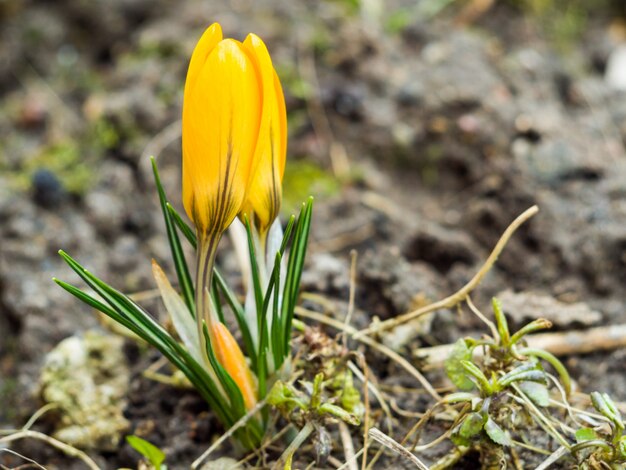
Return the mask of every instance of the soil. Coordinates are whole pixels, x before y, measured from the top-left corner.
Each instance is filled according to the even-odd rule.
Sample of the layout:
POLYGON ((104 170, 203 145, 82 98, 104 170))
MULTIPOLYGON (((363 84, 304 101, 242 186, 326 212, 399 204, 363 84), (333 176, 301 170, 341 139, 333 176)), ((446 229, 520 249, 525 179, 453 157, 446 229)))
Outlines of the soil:
MULTIPOLYGON (((241 39, 251 30, 265 39, 285 88, 290 130, 285 209, 290 210, 308 193, 317 197, 303 290, 323 295, 337 306, 328 313, 344 319, 349 291, 350 250, 358 252, 355 328, 367 327, 375 317, 385 320, 456 291, 474 275, 507 225, 524 210, 536 203, 541 212, 519 230, 473 296, 474 303, 487 313, 490 298, 506 290, 537 293, 569 303, 585 303, 591 315, 553 320, 556 330, 625 323, 626 230, 626 95, 607 86, 603 76, 608 58, 624 35, 616 8, 597 9, 582 32, 564 44, 545 32, 544 22, 514 2, 500 2, 468 23, 457 4, 429 18, 408 2, 385 2, 383 11, 376 10, 377 2, 362 2, 361 11, 350 1, 319 2, 114 0, 99 2, 8 0, 0 5, 0 380, 0 428, 20 427, 41 404, 37 381, 46 354, 65 337, 103 327, 98 317, 54 284, 51 277, 80 283, 56 253, 62 248, 103 279, 127 293, 153 290, 150 266, 152 256, 171 274, 167 243, 147 156, 156 154, 168 196, 180 207, 180 112, 187 59, 206 25, 219 20, 226 34, 241 39)), ((145 379, 141 372, 159 357, 128 340, 125 352, 132 375, 124 416, 131 422, 130 430, 165 450, 170 468, 186 468, 224 431, 198 395, 145 379)), ((626 400, 624 350, 564 359, 581 391, 604 390, 618 400, 626 400)), ((484 327, 473 315, 442 310, 417 326, 397 349, 408 358, 417 347, 453 342, 463 335, 482 333, 484 327)), ((366 358, 381 386, 420 387, 395 364, 366 349, 366 358)), ((70 469, 85 467, 36 441, 24 441, 14 449, 49 468, 70 469)), ((136 467, 138 456, 123 440, 115 452, 89 452, 103 468, 136 467)), ((407 393, 398 396, 399 408, 421 413, 433 403, 423 394, 407 393)), ((229 273, 235 265, 225 243, 219 261, 229 273)), ((14 455, 0 452, 0 463, 11 468, 24 462, 14 455)), ((50 414, 34 428, 52 433, 56 418, 50 414)), ((410 468, 403 461, 385 456, 379 467, 410 468)), ((399 429, 409 429, 415 421, 395 415, 399 429)), ((456 468, 476 468, 475 456, 468 456, 456 468)), ((144 305, 158 315, 163 308, 152 298, 144 305)), ((437 385, 446 383, 440 371, 427 376, 437 385)), ((235 455, 238 451, 226 443, 220 455, 235 455)), ((343 462, 342 449, 336 445, 333 455, 343 462)))

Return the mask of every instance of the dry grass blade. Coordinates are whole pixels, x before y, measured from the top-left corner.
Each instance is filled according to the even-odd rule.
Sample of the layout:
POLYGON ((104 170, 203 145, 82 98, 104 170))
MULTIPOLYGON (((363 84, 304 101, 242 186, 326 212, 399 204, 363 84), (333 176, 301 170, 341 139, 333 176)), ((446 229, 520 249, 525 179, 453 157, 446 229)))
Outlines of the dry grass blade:
MULTIPOLYGON (((17 452, 7 448, 3 448, 5 449, 0 449, 0 453, 5 452, 16 456, 28 462, 34 466, 41 469, 46 470, 46 468, 34 460, 27 457, 17 452)), ((20 467, 16 467, 12 470, 22 469, 20 468, 26 468, 26 466, 18 466, 20 467)), ((3 470, 8 467, 5 467, 0 464, 0 466, 3 470)))
POLYGON ((21 431, 11 434, 0 439, 0 444, 8 444, 8 443, 26 438, 36 439, 44 442, 61 451, 71 457, 77 458, 84 462, 91 470, 100 470, 97 464, 84 452, 72 446, 40 432, 29 430, 21 430, 21 431))
POLYGON ((509 225, 500 238, 489 256, 481 268, 468 283, 455 293, 437 302, 371 326, 360 331, 352 337, 360 340, 364 336, 381 332, 389 329, 418 317, 437 310, 453 307, 466 299, 470 292, 478 286, 484 277, 491 269, 511 237, 520 226, 539 211, 538 206, 532 206, 520 215, 509 225))
POLYGON ((427 466, 406 448, 376 428, 371 428, 369 431, 369 436, 374 440, 411 461, 421 470, 429 470, 427 466))
POLYGON ((344 454, 346 461, 347 466, 349 470, 358 470, 358 466, 356 460, 354 446, 347 424, 342 421, 338 423, 339 428, 339 432, 342 443, 344 450, 344 454))
POLYGON ((563 456, 569 452, 567 448, 563 446, 559 448, 538 466, 537 466, 535 470, 545 470, 547 469, 556 462, 563 456))

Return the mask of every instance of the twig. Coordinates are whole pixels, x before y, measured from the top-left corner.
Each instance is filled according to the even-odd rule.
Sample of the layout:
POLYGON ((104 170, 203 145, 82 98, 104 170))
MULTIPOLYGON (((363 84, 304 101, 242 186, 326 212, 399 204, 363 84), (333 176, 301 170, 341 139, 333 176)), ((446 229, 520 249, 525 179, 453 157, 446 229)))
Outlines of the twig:
POLYGON ((394 440, 390 437, 386 435, 376 428, 371 428, 369 431, 369 436, 376 441, 395 452, 401 455, 409 460, 413 463, 421 470, 429 470, 428 467, 411 452, 403 446, 394 440))
MULTIPOLYGON (((350 283, 349 300, 347 313, 344 322, 344 324, 349 326, 353 314, 355 302, 356 280, 356 274, 357 250, 351 250, 350 255, 351 259, 350 278, 350 283)), ((343 345, 347 350, 347 338, 346 334, 343 334, 343 345)))
POLYGON ((527 398, 527 397, 517 385, 516 383, 510 384, 517 394, 507 394, 513 399, 519 403, 525 405, 529 412, 537 418, 535 421, 550 435, 558 441, 562 445, 568 448, 570 447, 567 441, 556 429, 546 417, 535 405, 532 401, 527 398))
POLYGON ((313 424, 308 420, 304 427, 303 427, 285 450, 279 459, 273 467, 275 470, 279 470, 283 468, 287 462, 290 462, 298 448, 302 445, 314 429, 313 424))
POLYGON ((241 427, 266 404, 267 398, 261 401, 245 415, 241 418, 225 433, 216 441, 197 459, 192 463, 191 468, 193 470, 197 469, 202 462, 215 450, 236 431, 241 427))
POLYGON ((365 364, 364 356, 361 353, 359 356, 362 363, 365 381, 364 384, 364 396, 363 400, 365 405, 365 409, 363 427, 364 432, 363 439, 364 437, 363 448, 364 452, 363 453, 361 469, 364 470, 366 469, 368 453, 369 443, 370 412, 369 393, 368 382, 369 384, 368 373, 368 369, 365 364))
MULTIPOLYGON (((18 457, 41 469, 46 470, 46 468, 34 460, 27 457, 11 449, 7 448, 0 448, 0 453, 3 452, 9 453, 18 457)), ((20 467, 16 467, 12 470, 15 470, 23 467, 21 465, 20 467)), ((2 467, 3 469, 7 467, 2 467)))
POLYGON ((452 307, 465 300, 469 293, 478 286, 484 277, 491 269, 511 237, 520 226, 539 211, 538 206, 532 206, 516 218, 506 229, 496 244, 493 250, 481 268, 468 283, 455 293, 441 300, 429 305, 417 309, 394 318, 389 319, 359 331, 353 338, 360 339, 365 336, 384 331, 423 315, 438 310, 452 307))
POLYGON ((452 449, 449 453, 445 455, 441 458, 435 463, 431 466, 430 470, 443 470, 449 468, 460 460, 471 448, 467 447, 460 446, 452 449))
POLYGON ((100 470, 97 464, 84 452, 70 445, 49 436, 40 432, 29 430, 21 430, 19 432, 0 438, 0 443, 7 443, 25 438, 31 438, 43 441, 56 448, 71 457, 77 458, 84 462, 91 470, 100 470))
POLYGON ((537 466, 535 470, 545 470, 549 468, 553 464, 558 461, 558 460, 569 452, 567 448, 562 446, 556 450, 552 455, 545 460, 538 466, 537 466))
POLYGON ((360 457, 364 450, 364 448, 362 448, 353 456, 342 465, 337 468, 337 470, 343 470, 351 466, 352 462, 356 461, 357 458, 360 457))
POLYGON ((346 423, 342 421, 339 421, 339 432, 342 443, 344 450, 344 454, 346 461, 349 470, 358 470, 358 466, 356 460, 354 446, 353 441, 346 423))
POLYGON ((480 310, 476 307, 472 301, 470 296, 468 295, 466 299, 465 299, 467 304, 472 312, 482 321, 487 325, 491 332, 493 340, 498 340, 499 336, 496 326, 493 322, 484 316, 480 310))

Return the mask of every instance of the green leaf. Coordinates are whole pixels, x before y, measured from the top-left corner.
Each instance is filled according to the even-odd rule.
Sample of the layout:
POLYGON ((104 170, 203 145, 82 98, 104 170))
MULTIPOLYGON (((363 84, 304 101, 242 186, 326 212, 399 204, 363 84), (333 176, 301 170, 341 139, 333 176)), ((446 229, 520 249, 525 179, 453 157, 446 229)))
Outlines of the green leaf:
POLYGON ((622 459, 626 459, 626 436, 622 436, 618 441, 617 447, 619 452, 622 459))
MULTIPOLYGON (((59 251, 61 256, 68 264, 109 306, 100 311, 127 327, 141 338, 155 347, 175 366, 185 374, 190 381, 198 390, 225 425, 229 427, 234 424, 235 420, 227 403, 205 369, 191 356, 189 352, 176 341, 153 318, 131 299, 113 288, 86 270, 65 252, 59 251)), ((74 294, 79 290, 75 288, 74 294)))
POLYGON ((514 382, 529 381, 545 383, 546 379, 545 373, 539 363, 531 362, 524 362, 498 379, 498 384, 502 389, 514 382))
POLYGON ((597 434, 594 429, 590 428, 581 428, 576 431, 575 436, 576 440, 578 443, 588 441, 590 441, 598 438, 597 434))
POLYGON ((494 313, 497 329, 502 345, 507 346, 510 344, 510 335, 507 321, 502 309, 501 303, 497 298, 493 297, 492 300, 492 306, 494 313))
POLYGON ((444 364, 446 373, 455 386, 461 390, 470 390, 475 388, 473 381, 468 378, 465 369, 462 364, 462 361, 471 361, 472 357, 472 351, 467 346, 465 340, 459 339, 454 344, 451 352, 444 364))
POLYGON ((350 413, 339 406, 328 403, 322 403, 317 410, 319 414, 329 414, 341 420, 350 425, 357 426, 360 424, 360 419, 356 416, 350 413))
POLYGON ((304 203, 294 229, 294 237, 288 263, 283 294, 283 300, 281 316, 284 350, 290 351, 291 328, 295 307, 299 293, 300 281, 304 264, 308 242, 312 215, 313 199, 311 196, 306 203, 304 203))
POLYGON ((617 406, 612 399, 607 393, 602 393, 605 402, 613 417, 614 424, 620 429, 624 429, 624 424, 622 419, 621 414, 617 406))
POLYGON ((468 439, 468 440, 475 436, 482 431, 484 426, 486 422, 486 416, 480 413, 476 412, 470 412, 465 418, 461 424, 459 431, 459 435, 464 438, 468 439))
POLYGON ((539 318, 529 323, 516 332, 511 338, 510 343, 512 345, 518 343, 522 338, 531 333, 545 329, 551 328, 552 324, 549 320, 539 318))
POLYGON ((167 200, 166 195, 161 183, 159 174, 155 159, 151 156, 151 162, 156 186, 158 191, 161 208, 165 223, 169 243, 178 279, 185 302, 189 308, 189 312, 195 317, 195 310, 194 289, 192 281, 175 225, 170 212, 167 207, 167 200))
POLYGON ((464 392, 458 392, 456 393, 451 393, 447 395, 443 399, 444 403, 452 404, 457 403, 470 402, 476 398, 478 398, 478 396, 472 393, 464 392))
POLYGON ((494 391, 492 385, 484 374, 480 369, 480 368, 470 361, 462 360, 461 364, 465 370, 466 373, 480 390, 482 394, 491 395, 494 391))
POLYGON ((535 382, 528 381, 524 381, 519 383, 520 388, 528 397, 532 401, 537 405, 541 407, 545 407, 549 406, 550 402, 549 392, 547 386, 543 384, 535 382))
POLYGON ((138 452, 147 459, 156 470, 161 470, 163 462, 165 461, 166 455, 162 450, 146 440, 134 435, 126 436, 126 441, 138 452))
POLYGON ((504 430, 489 416, 484 426, 485 431, 492 441, 497 444, 503 446, 511 446, 512 442, 508 432, 504 430))
MULTIPOLYGON (((593 392, 590 395, 592 404, 597 411, 616 424, 619 422, 621 423, 621 417, 619 415, 614 404, 610 398, 607 393, 593 392), (611 403, 607 402, 607 397, 610 402, 611 403)), ((623 427, 623 424, 619 425, 623 427)))
POLYGON ((279 408, 283 413, 288 414, 296 408, 299 408, 303 410, 307 410, 308 406, 307 402, 299 396, 299 392, 291 385, 280 380, 277 380, 270 390, 267 396, 267 403, 272 406, 279 408))
POLYGON ((184 221, 180 215, 168 201, 166 205, 168 211, 171 217, 175 224, 191 245, 195 250, 197 247, 197 238, 195 233, 193 229, 184 221))

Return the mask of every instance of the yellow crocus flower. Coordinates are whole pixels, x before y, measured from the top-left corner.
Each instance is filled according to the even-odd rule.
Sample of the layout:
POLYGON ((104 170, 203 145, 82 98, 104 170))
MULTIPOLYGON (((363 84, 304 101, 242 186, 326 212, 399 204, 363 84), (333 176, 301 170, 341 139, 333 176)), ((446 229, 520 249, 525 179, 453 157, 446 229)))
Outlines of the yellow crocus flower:
POLYGON ((195 223, 198 239, 196 276, 196 316, 199 338, 203 338, 203 324, 207 325, 211 346, 218 360, 239 386, 248 410, 256 403, 256 386, 253 376, 238 345, 228 330, 217 318, 209 293, 217 245, 223 233, 238 214, 247 213, 252 217, 260 234, 264 235, 279 211, 281 199, 281 184, 284 171, 286 148, 286 118, 283 92, 266 47, 258 37, 252 34, 242 43, 232 39, 223 39, 221 28, 217 23, 207 28, 196 46, 191 58, 185 85, 182 122, 183 162, 183 201, 187 214, 195 223))
POLYGON ((222 39, 221 27, 216 23, 205 31, 194 51, 190 63, 185 87, 182 122, 183 162, 183 201, 187 214, 194 222, 199 235, 220 236, 240 211, 245 200, 252 173, 263 108, 263 87, 257 64, 242 43, 232 39, 222 39))
POLYGON ((247 198, 242 211, 253 218, 262 237, 279 213, 282 197, 282 180, 285 167, 287 140, 287 129, 285 101, 281 85, 272 63, 270 56, 264 43, 258 36, 250 33, 243 44, 256 64, 261 75, 263 99, 263 108, 259 136, 256 147, 254 159, 254 171, 247 198))
POLYGON ((202 322, 206 322, 210 329, 216 320, 207 291, 210 285, 217 246, 222 234, 241 210, 247 196, 247 192, 254 169, 254 157, 260 128, 263 103, 263 87, 258 65, 241 42, 231 39, 223 39, 221 28, 217 23, 207 28, 195 48, 191 58, 185 85, 182 119, 183 181, 183 201, 187 214, 195 223, 198 241, 196 275, 196 315, 199 337, 202 338, 202 322))

